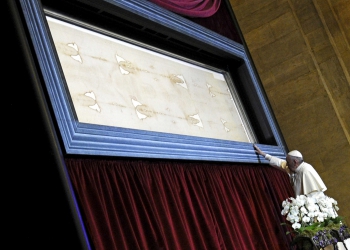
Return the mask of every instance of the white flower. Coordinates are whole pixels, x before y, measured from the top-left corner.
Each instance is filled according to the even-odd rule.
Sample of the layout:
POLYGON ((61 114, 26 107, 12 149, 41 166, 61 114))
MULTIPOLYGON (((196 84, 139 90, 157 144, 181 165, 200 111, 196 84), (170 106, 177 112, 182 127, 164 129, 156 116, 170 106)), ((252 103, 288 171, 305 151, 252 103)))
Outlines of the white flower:
POLYGON ((312 218, 316 217, 315 213, 313 212, 309 212, 308 215, 311 219, 312 218))
POLYGON ((318 217, 321 213, 322 212, 316 211, 314 213, 314 217, 318 217))
POLYGON ((287 215, 289 211, 289 206, 288 206, 284 207, 284 208, 281 212, 282 215, 287 215))
POLYGON ((286 219, 292 223, 300 222, 299 221, 299 217, 297 215, 289 214, 291 213, 288 214, 286 219))
POLYGON ((299 229, 301 226, 301 224, 299 223, 296 223, 292 224, 292 227, 295 229, 299 229))
POLYGON ((329 198, 331 203, 335 205, 337 205, 337 201, 332 198, 329 198))
POLYGON ((295 205, 290 208, 290 213, 294 215, 300 214, 299 213, 299 207, 295 205))
POLYGON ((317 211, 318 207, 317 209, 317 205, 316 207, 315 204, 306 204, 305 208, 306 206, 306 209, 310 212, 308 213, 313 212, 317 211))
POLYGON ((295 205, 299 207, 304 206, 306 199, 307 198, 303 195, 299 195, 295 200, 295 205))
POLYGON ((290 205, 294 205, 293 206, 295 205, 295 198, 291 197, 290 196, 289 201, 290 205))
POLYGON ((327 217, 330 217, 335 218, 336 216, 336 214, 333 208, 328 208, 324 211, 327 215, 327 217))
POLYGON ((308 211, 304 206, 300 208, 300 211, 303 215, 308 214, 308 211))
POLYGON ((310 217, 306 216, 305 215, 302 219, 302 222, 306 223, 310 222, 310 217))
POLYGON ((322 192, 315 192, 317 193, 312 193, 312 196, 317 200, 319 200, 326 197, 329 198, 322 192))
POLYGON ((321 215, 320 214, 317 218, 318 223, 319 222, 323 222, 324 221, 324 217, 321 215))
POLYGON ((316 198, 313 196, 308 196, 306 199, 306 203, 309 204, 315 204, 316 202, 316 198))
POLYGON ((289 199, 285 200, 282 202, 282 207, 284 207, 288 206, 289 208, 289 204, 290 204, 288 200, 289 199))

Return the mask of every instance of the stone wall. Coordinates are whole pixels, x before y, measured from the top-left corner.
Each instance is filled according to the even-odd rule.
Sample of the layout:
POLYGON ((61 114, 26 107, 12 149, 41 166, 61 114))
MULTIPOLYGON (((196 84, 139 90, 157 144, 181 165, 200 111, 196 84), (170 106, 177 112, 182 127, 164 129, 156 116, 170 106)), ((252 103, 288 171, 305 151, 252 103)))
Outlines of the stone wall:
POLYGON ((350 0, 229 0, 243 35, 247 47, 250 53, 282 133, 290 150, 296 149, 302 152, 305 160, 314 166, 321 176, 328 188, 325 194, 337 200, 340 208, 339 214, 346 217, 346 222, 350 226, 350 46, 350 0))

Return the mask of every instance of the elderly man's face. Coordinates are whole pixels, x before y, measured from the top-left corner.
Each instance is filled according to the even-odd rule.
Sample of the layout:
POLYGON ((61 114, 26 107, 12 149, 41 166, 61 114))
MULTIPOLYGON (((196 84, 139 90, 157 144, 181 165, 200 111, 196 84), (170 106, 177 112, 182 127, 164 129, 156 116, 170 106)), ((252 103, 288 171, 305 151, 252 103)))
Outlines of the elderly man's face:
POLYGON ((286 158, 287 164, 289 168, 292 172, 295 172, 298 166, 297 161, 292 159, 288 154, 286 158))

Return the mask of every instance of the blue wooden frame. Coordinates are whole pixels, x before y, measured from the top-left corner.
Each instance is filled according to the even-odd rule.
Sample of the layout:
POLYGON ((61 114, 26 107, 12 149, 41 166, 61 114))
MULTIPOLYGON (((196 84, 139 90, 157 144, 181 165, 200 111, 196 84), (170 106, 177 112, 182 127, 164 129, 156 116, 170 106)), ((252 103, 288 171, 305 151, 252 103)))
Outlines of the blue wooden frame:
MULTIPOLYGON (((45 84, 59 129, 66 153, 70 154, 150 158, 217 161, 254 163, 267 162, 255 154, 252 143, 245 143, 239 142, 179 135, 97 125, 79 123, 73 109, 69 94, 64 84, 64 77, 49 30, 45 13, 39 0, 20 0, 25 19, 38 62, 45 84)), ((174 30, 199 41, 204 41, 208 44, 215 47, 228 54, 244 60, 255 88, 264 111, 262 115, 266 116, 276 141, 278 145, 267 145, 259 144, 260 148, 266 152, 279 157, 285 157, 286 149, 281 135, 254 71, 249 57, 245 51, 244 46, 194 23, 173 13, 163 9, 147 1, 131 0, 126 1, 110 0, 100 0, 96 1, 112 4, 174 30)))

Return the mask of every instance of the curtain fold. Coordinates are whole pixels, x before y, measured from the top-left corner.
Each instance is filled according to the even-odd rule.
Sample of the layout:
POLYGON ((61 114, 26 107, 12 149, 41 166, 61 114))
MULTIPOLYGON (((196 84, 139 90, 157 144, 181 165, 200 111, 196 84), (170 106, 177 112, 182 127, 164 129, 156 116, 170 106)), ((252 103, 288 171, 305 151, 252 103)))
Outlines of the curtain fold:
POLYGON ((220 6, 221 2, 221 0, 148 0, 166 9, 176 13, 182 15, 190 17, 207 17, 211 16, 216 13, 216 12, 220 6))
POLYGON ((294 195, 288 179, 283 172, 265 165, 201 162, 154 160, 66 158, 66 166, 79 204, 86 228, 90 236, 93 245, 97 250, 128 249, 151 249, 185 249, 189 250, 206 249, 210 250, 217 249, 287 249, 291 239, 285 235, 286 229, 279 224, 284 221, 281 211, 281 204, 283 200, 294 195))

